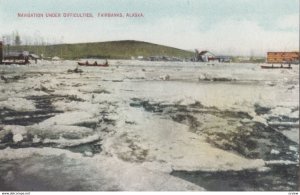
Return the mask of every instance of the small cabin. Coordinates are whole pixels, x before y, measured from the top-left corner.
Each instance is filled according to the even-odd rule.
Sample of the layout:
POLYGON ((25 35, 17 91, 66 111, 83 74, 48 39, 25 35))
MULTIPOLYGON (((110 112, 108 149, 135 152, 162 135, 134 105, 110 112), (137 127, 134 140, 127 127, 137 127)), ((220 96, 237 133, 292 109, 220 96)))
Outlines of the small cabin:
POLYGON ((197 57, 197 61, 203 62, 207 62, 217 60, 215 55, 212 53, 208 51, 201 51, 201 52, 197 54, 196 59, 197 57))

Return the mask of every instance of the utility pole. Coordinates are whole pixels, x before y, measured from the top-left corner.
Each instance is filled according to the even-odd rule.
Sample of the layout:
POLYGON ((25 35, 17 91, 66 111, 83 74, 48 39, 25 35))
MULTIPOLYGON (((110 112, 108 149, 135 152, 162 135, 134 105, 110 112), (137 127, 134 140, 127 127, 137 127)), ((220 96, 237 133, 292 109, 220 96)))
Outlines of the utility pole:
POLYGON ((4 36, 2 36, 2 48, 3 46, 2 50, 3 60, 5 60, 6 51, 4 50, 6 49, 5 46, 5 41, 6 37, 4 36))
POLYGON ((10 50, 10 44, 7 44, 7 50, 8 48, 7 55, 8 56, 9 56, 10 50))
POLYGON ((3 44, 2 43, 4 42, 0 41, 0 64, 2 64, 3 56, 3 44))
POLYGON ((63 58, 63 42, 64 36, 61 36, 60 39, 60 43, 61 53, 60 56, 62 60, 63 58))
POLYGON ((4 43, 5 36, 2 36, 2 39, 0 47, 1 47, 1 51, 0 49, 1 55, 0 53, 1 57, 0 56, 1 64, 2 62, 5 58, 5 52, 4 54, 5 49, 4 45, 5 41, 4 43))

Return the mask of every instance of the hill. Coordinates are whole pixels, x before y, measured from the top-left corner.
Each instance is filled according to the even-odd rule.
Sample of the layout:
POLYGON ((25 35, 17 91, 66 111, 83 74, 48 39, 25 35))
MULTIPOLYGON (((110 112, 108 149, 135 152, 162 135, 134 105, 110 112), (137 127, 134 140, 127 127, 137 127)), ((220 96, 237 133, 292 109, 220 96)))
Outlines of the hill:
POLYGON ((129 59, 133 56, 134 57, 141 56, 145 57, 156 56, 172 56, 180 58, 190 58, 193 56, 193 52, 183 50, 171 47, 156 44, 145 42, 129 40, 124 41, 119 41, 101 42, 87 43, 65 44, 49 45, 41 46, 43 45, 35 46, 20 46, 17 48, 12 48, 14 49, 30 51, 31 52, 39 55, 43 54, 44 57, 49 57, 58 56, 64 59, 94 58, 122 59, 129 59))

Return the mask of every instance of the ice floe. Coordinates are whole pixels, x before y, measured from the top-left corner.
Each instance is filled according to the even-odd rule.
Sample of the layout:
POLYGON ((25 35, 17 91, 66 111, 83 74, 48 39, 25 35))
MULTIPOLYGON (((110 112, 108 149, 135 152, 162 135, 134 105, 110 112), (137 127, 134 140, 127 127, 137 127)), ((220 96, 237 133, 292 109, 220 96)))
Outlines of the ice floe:
POLYGON ((16 190, 166 190, 203 190, 200 184, 195 185, 190 182, 171 175, 173 171, 236 172, 241 173, 246 170, 272 173, 271 167, 278 164, 289 165, 297 163, 299 139, 299 68, 288 70, 262 70, 257 64, 221 64, 207 65, 202 63, 182 62, 152 62, 121 60, 111 60, 111 66, 106 68, 82 67, 83 72, 79 74, 68 73, 69 69, 74 70, 77 66, 75 61, 43 62, 37 65, 21 66, 0 66, 1 74, 7 78, 6 82, 1 79, 0 92, 0 142, 1 180, 5 182, 4 186, 16 190), (91 149, 95 142, 102 152, 96 153, 91 149), (71 147, 81 147, 78 152, 71 151, 71 147))

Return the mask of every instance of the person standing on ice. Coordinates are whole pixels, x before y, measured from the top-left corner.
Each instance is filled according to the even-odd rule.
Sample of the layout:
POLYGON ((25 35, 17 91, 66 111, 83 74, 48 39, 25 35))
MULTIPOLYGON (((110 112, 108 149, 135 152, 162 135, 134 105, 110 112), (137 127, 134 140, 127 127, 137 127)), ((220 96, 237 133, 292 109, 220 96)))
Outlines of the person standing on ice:
POLYGON ((25 64, 29 64, 29 57, 27 56, 25 56, 25 64))

